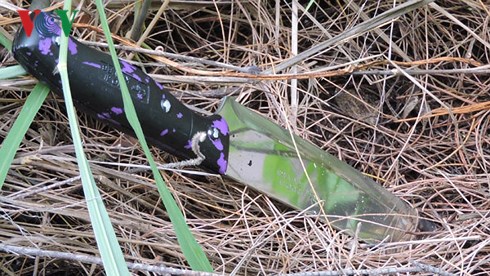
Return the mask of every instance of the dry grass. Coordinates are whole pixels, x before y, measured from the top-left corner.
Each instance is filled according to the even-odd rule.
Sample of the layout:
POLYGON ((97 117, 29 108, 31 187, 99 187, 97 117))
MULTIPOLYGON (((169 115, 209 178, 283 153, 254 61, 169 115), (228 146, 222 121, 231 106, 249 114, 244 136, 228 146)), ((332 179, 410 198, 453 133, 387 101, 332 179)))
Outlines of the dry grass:
MULTIPOLYGON (((287 76, 274 76, 258 81, 254 76, 224 68, 215 63, 206 64, 172 57, 159 63, 146 55, 138 55, 140 64, 185 102, 210 112, 215 110, 222 96, 233 94, 245 105, 258 111, 281 125, 291 123, 298 134, 375 178, 387 188, 419 209, 421 215, 438 223, 439 228, 418 241, 367 246, 342 233, 334 232, 316 217, 297 212, 227 179, 186 172, 165 172, 167 182, 183 209, 194 234, 207 253, 217 273, 262 274, 388 268, 401 271, 422 264, 433 266, 416 275, 431 275, 438 270, 459 275, 486 275, 490 273, 490 150, 489 7, 480 0, 459 1, 450 0, 410 12, 385 26, 344 42, 298 64, 297 73, 306 74, 323 67, 341 69, 298 80, 295 95, 287 76), (404 70, 394 75, 392 69, 404 70)), ((309 9, 310 17, 300 14, 297 34, 291 32, 291 1, 212 1, 190 1, 173 1, 144 41, 151 48, 163 47, 163 51, 246 68, 254 65, 266 71, 291 56, 291 36, 297 36, 299 53, 392 7, 394 1, 320 1, 309 9)), ((89 221, 68 128, 60 99, 51 96, 35 119, 12 166, 0 198, 0 237, 9 244, 77 254, 98 255, 89 221)), ((92 168, 128 261, 183 269, 187 267, 141 151, 132 139, 84 116, 80 116, 83 137, 92 168)), ((72 274, 102 275, 101 267, 81 262, 47 258, 33 258, 0 252, 1 271, 6 275, 11 272, 26 274, 64 272, 72 274)), ((33 82, 19 79, 0 83, 0 138, 5 137, 33 82)), ((84 5, 73 35, 85 41, 104 41, 95 21, 95 5, 84 5)), ((107 10, 113 34, 126 37, 133 21, 133 8, 112 3, 107 10)), ((14 59, 2 49, 1 67, 15 64, 14 59)), ((155 149, 154 153, 161 164, 172 162, 173 158, 155 149)), ((3 26, 9 33, 19 26, 18 21, 3 26)), ((127 49, 120 51, 122 58, 136 52, 127 49)), ((159 5, 146 17, 149 24, 159 5)), ((16 18, 16 14, 2 11, 2 16, 16 18)), ((120 45, 135 47, 126 38, 120 45)))

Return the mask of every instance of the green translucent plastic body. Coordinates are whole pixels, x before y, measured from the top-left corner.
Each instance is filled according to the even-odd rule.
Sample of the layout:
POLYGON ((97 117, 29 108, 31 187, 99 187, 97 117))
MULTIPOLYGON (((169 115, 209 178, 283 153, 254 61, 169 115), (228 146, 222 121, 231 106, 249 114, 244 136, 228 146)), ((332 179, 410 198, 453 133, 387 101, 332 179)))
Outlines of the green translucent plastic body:
POLYGON ((227 175, 293 207, 302 210, 306 209, 325 218, 335 228, 346 231, 353 236, 356 232, 359 238, 368 242, 408 240, 417 227, 418 221, 417 211, 378 184, 355 169, 309 142, 294 135, 294 142, 289 132, 260 115, 239 104, 232 98, 226 98, 218 113, 227 120, 230 130, 230 148, 227 175))

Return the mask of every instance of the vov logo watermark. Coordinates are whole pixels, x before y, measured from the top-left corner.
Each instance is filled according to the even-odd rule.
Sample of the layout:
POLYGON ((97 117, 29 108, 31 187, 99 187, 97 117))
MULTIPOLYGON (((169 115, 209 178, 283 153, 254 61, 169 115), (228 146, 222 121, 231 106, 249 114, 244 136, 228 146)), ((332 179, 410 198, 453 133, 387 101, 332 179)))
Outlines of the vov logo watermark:
MULTIPOLYGON (((32 13, 35 15, 31 18, 31 11, 28 10, 17 10, 21 20, 21 23, 25 31, 27 37, 30 37, 34 28, 34 23, 36 18, 42 11, 38 9, 32 11, 32 13)), ((63 31, 64 35, 68 37, 70 33, 73 21, 78 10, 73 10, 71 14, 71 19, 69 19, 67 13, 69 12, 66 10, 55 10, 55 12, 58 16, 61 22, 61 27, 63 31)))

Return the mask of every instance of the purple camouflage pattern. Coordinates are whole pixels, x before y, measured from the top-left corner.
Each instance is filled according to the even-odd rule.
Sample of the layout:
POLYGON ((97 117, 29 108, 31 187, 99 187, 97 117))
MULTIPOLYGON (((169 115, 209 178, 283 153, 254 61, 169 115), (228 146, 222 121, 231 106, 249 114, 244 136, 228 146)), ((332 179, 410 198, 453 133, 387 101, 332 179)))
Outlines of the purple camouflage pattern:
MULTIPOLYGON (((222 174, 226 173, 229 142, 229 132, 226 120, 219 115, 205 117, 195 113, 177 100, 163 85, 151 78, 138 68, 126 61, 120 60, 121 69, 123 73, 144 133, 151 143, 166 151, 184 158, 194 158, 195 154, 192 150, 192 137, 199 132, 207 133, 206 139, 199 144, 201 152, 206 157, 202 165, 222 174)), ((104 53, 86 46, 69 36, 68 41, 68 70, 74 102, 85 111, 121 130, 131 134, 132 130, 126 118, 119 86, 119 82, 110 56, 104 53)), ((47 83, 53 91, 62 95, 62 91, 59 74, 52 74, 56 68, 59 49, 59 37, 62 32, 59 22, 51 13, 42 13, 36 17, 34 24, 37 35, 28 38, 24 35, 18 36, 14 42, 14 57, 35 77, 47 83)))

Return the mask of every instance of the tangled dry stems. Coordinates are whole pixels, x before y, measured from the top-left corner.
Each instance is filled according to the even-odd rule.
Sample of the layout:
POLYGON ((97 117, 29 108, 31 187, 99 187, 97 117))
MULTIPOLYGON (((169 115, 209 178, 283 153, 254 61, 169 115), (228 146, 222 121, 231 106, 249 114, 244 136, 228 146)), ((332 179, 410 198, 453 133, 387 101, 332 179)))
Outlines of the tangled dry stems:
MULTIPOLYGON (((446 272, 463 275, 486 275, 490 273, 489 172, 489 124, 490 104, 488 68, 490 54, 488 20, 490 13, 482 1, 440 1, 409 13, 382 27, 328 49, 298 64, 297 74, 307 74, 320 68, 342 69, 335 72, 299 80, 297 84, 297 106, 291 99, 292 83, 284 76, 273 75, 267 80, 256 80, 249 68, 269 69, 291 56, 291 36, 297 36, 299 53, 392 7, 393 1, 370 1, 361 4, 350 1, 318 1, 310 7, 308 16, 300 12, 298 33, 291 32, 291 3, 249 0, 245 1, 172 1, 144 42, 151 48, 163 47, 164 52, 205 59, 207 63, 173 56, 158 61, 141 54, 135 60, 157 79, 164 82, 182 101, 208 112, 216 110, 222 95, 235 95, 242 104, 258 111, 283 126, 290 124, 298 134, 376 179, 387 188, 417 208, 423 216, 439 224, 439 228, 418 241, 367 246, 342 233, 333 231, 316 217, 296 211, 227 179, 195 172, 166 171, 164 175, 198 241, 203 246, 217 273, 260 274, 324 271, 371 270, 383 268, 405 269, 418 262, 446 272), (239 72, 224 68, 218 62, 246 69, 239 72)), ((46 102, 28 132, 8 175, 0 200, 0 235, 7 244, 97 256, 97 251, 88 216, 67 124, 60 99, 51 96, 46 102)), ((93 171, 128 261, 181 269, 187 268, 143 155, 135 140, 81 115, 81 130, 93 171)), ((0 253, 3 273, 64 272, 100 275, 101 267, 77 261, 47 258, 34 259, 10 253, 0 253)), ((20 78, 2 82, 0 137, 5 137, 34 81, 20 78)), ((106 10, 113 33, 120 38, 120 44, 138 50, 126 37, 133 21, 132 1, 112 1, 106 10)), ((95 6, 86 2, 77 19, 74 35, 84 41, 101 42, 103 37, 96 21, 95 6)), ((156 149, 153 154, 161 164, 177 161, 156 149)), ((15 64, 13 57, 2 50, 2 67, 15 64)), ((20 23, 11 20, 1 26, 12 34, 20 23)), ((159 6, 156 0, 145 22, 150 23, 159 6)), ((13 12, 2 11, 3 20, 17 17, 13 12)), ((119 51, 123 58, 134 52, 126 49, 119 51)), ((19 7, 22 1, 10 1, 19 7)), ((434 271, 416 272, 431 275, 434 271)))

